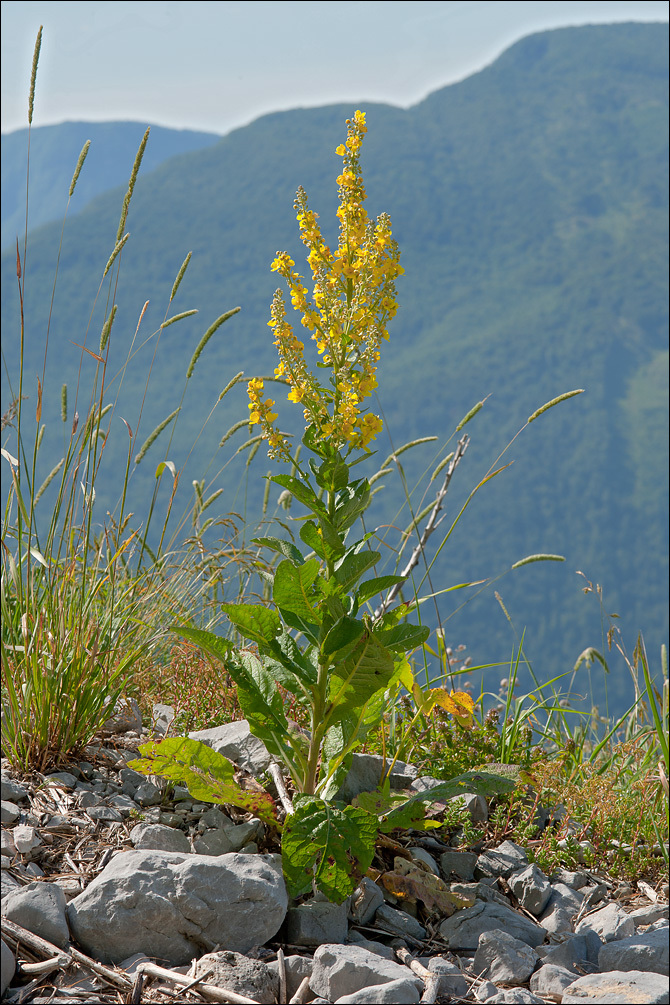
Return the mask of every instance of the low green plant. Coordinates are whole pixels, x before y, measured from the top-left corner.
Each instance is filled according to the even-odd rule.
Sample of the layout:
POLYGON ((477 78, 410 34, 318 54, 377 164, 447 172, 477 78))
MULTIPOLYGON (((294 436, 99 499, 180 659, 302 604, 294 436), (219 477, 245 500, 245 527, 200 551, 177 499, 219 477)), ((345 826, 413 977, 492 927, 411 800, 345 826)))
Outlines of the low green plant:
MULTIPOLYGON (((49 325, 42 351, 45 367, 38 379, 34 412, 27 411, 25 266, 28 222, 22 254, 17 240, 18 331, 19 352, 18 375, 7 369, 11 399, 3 414, 2 462, 8 475, 2 526, 2 578, 0 583, 3 749, 17 768, 45 770, 67 761, 90 740, 110 716, 120 696, 137 693, 135 670, 151 659, 165 659, 168 622, 187 613, 208 627, 221 619, 218 603, 223 582, 233 580, 236 595, 242 596, 260 559, 238 540, 233 517, 215 518, 212 504, 220 493, 196 481, 195 501, 179 519, 172 519, 180 473, 167 452, 155 469, 154 489, 143 521, 128 513, 128 495, 133 473, 163 433, 178 421, 181 404, 138 445, 142 404, 133 431, 124 418, 128 436, 124 468, 112 474, 120 489, 118 504, 104 520, 96 509, 96 493, 117 408, 118 388, 135 349, 135 339, 117 376, 111 379, 110 346, 114 343, 115 297, 123 251, 129 237, 124 229, 148 137, 148 129, 135 157, 111 255, 100 264, 101 277, 97 296, 107 304, 98 343, 91 349, 89 331, 75 336, 81 344, 81 374, 91 373, 89 384, 81 375, 70 398, 67 383, 50 388, 46 374, 49 325), (43 405, 49 400, 59 399, 64 441, 63 457, 45 471, 43 405), (223 528, 223 538, 211 546, 216 527, 223 528), (185 540, 180 538, 193 512, 185 540)), ((162 330, 197 311, 171 312, 191 257, 189 253, 174 280, 161 326, 152 336, 157 346, 162 330)), ((184 391, 208 339, 236 310, 225 312, 207 329, 192 357, 185 379, 184 391)), ((32 67, 29 110, 28 157, 41 34, 39 30, 32 67)), ((89 151, 86 143, 76 164, 69 191, 68 206, 89 151)), ((225 387, 218 400, 239 380, 240 373, 225 387)), ((54 281, 54 297, 58 278, 58 259, 54 281)))

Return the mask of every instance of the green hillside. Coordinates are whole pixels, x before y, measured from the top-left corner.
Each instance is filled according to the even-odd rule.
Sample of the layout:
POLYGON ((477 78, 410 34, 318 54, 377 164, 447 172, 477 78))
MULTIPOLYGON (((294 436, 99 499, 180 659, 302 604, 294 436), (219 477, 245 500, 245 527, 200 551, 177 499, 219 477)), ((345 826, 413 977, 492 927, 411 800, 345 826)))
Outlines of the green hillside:
MULTIPOLYGON (((31 228, 62 219, 74 166, 85 141, 91 140, 87 170, 76 187, 69 213, 76 213, 102 192, 127 182, 128 170, 146 127, 139 122, 112 122, 104 123, 68 122, 60 125, 37 127, 32 130, 30 154, 31 195, 29 220, 31 228)), ((27 157, 27 128, 2 135, 1 245, 3 249, 13 246, 17 235, 23 235, 25 224, 26 165, 27 157)), ((151 170, 169 158, 210 146, 220 139, 216 134, 186 130, 177 130, 154 126, 152 130, 152 142, 146 153, 145 170, 151 170)))
MULTIPOLYGON (((505 458, 515 464, 484 490, 446 546, 433 573, 433 589, 498 574, 527 554, 546 551, 566 555, 567 562, 521 568, 497 586, 542 679, 569 670, 586 645, 602 646, 599 609, 593 597, 583 597, 576 569, 603 586, 607 611, 617 611, 630 646, 641 629, 651 656, 667 638, 667 294, 668 53, 666 25, 622 24, 562 29, 527 37, 474 77, 438 91, 410 110, 367 104, 369 133, 362 158, 371 214, 388 210, 402 253, 401 305, 381 367, 380 400, 394 445, 434 433, 444 442, 474 402, 492 395, 469 428, 473 441, 450 490, 451 516, 522 423, 539 405, 564 391, 581 387, 588 393, 553 410, 526 431, 505 458)), ((127 224, 132 236, 123 253, 109 373, 122 365, 144 302, 151 302, 141 326, 146 338, 162 321, 173 280, 188 250, 194 254, 172 313, 198 306, 200 315, 164 330, 153 369, 138 442, 177 405, 188 360, 205 328, 225 309, 243 307, 209 342, 190 383, 168 456, 180 465, 219 393, 236 371, 271 373, 276 360, 266 324, 276 278, 268 269, 276 250, 286 248, 298 263, 304 259, 291 206, 296 188, 302 183, 329 239, 335 234, 337 146, 352 107, 335 106, 271 114, 206 148, 140 173, 127 224)), ((60 388, 64 379, 75 386, 79 357, 99 279, 114 241, 123 189, 103 193, 68 223, 51 325, 44 450, 53 464, 61 455, 60 388)), ((40 341, 46 328, 60 225, 49 225, 31 233, 26 284, 28 373, 41 373, 40 341)), ((464 642, 476 663, 509 658, 514 637, 490 588, 445 622, 452 645, 464 642)), ((222 433, 247 411, 243 391, 225 397, 181 480, 184 487, 200 476, 222 433)), ((155 342, 151 342, 127 369, 117 411, 134 426, 155 342)), ((13 255, 6 253, 2 261, 4 354, 11 374, 18 338, 13 255)), ((162 448, 160 442, 152 459, 133 474, 137 501, 150 494, 162 448)), ((242 508, 237 472, 220 475, 222 509, 242 508)), ((128 448, 126 428, 116 419, 105 452, 120 466, 128 448)), ((437 455, 431 445, 406 456, 410 482, 437 455)), ((93 313, 88 344, 96 349, 105 303, 101 296, 93 313)), ((394 521, 401 496, 396 477, 394 501, 379 510, 379 524, 394 521)), ((113 481, 99 496, 100 520, 115 497, 113 481)), ((628 681, 611 681, 610 700, 622 701, 628 681)), ((251 479, 249 506, 257 505, 261 479, 251 479)), ((458 604, 441 601, 441 616, 448 617, 458 604)), ((485 682, 495 690, 501 673, 494 670, 485 682)), ((259 453, 258 472, 270 465, 259 453)))

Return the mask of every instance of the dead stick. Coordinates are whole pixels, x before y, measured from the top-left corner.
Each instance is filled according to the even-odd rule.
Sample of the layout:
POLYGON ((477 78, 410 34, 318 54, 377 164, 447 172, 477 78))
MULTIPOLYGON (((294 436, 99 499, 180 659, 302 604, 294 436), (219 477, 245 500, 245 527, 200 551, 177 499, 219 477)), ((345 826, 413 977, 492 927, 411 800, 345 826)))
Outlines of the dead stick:
POLYGON ((287 814, 293 814, 294 810, 292 801, 286 788, 280 767, 276 762, 272 762, 269 767, 270 773, 275 783, 280 800, 287 814))
POLYGON ((419 977, 424 981, 424 991, 421 998, 422 1005, 432 1005, 436 1002, 439 983, 439 975, 435 974, 422 965, 418 960, 412 958, 411 954, 407 948, 403 946, 394 947, 396 954, 402 961, 407 966, 419 977))
MULTIPOLYGON (((469 437, 465 434, 459 442, 455 453, 447 469, 443 483, 436 496, 436 500, 418 544, 414 549, 406 566, 400 574, 405 581, 418 563, 420 557, 429 538, 440 522, 436 519, 448 490, 451 479, 458 464, 462 458, 469 444, 469 437)), ((399 592, 403 584, 399 583, 392 587, 378 608, 374 612, 373 619, 377 620, 388 608, 399 592)))
POLYGON ((71 946, 67 950, 63 950, 2 916, 0 923, 2 931, 8 935, 16 942, 22 942, 37 952, 51 957, 59 955, 67 956, 70 962, 75 961, 88 968, 112 984, 126 990, 132 987, 133 981, 126 975, 110 969, 87 956, 71 946))
POLYGON ((72 961, 70 957, 62 953, 45 961, 34 963, 20 963, 21 972, 27 975, 33 975, 51 972, 55 969, 66 968, 72 961))
POLYGON ((310 977, 306 975, 303 979, 296 992, 290 1000, 289 1005, 302 1005, 310 992, 310 977))
POLYGON ((277 951, 278 974, 279 980, 279 1001, 280 1005, 287 1005, 287 991, 286 968, 283 950, 280 947, 277 951))
MULTIPOLYGON (((226 989, 213 985, 199 983, 198 992, 213 1001, 228 1003, 235 1005, 259 1005, 255 1000, 226 989)), ((192 978, 147 962, 143 962, 138 965, 137 971, 152 977, 156 977, 183 986, 191 984, 192 978)))

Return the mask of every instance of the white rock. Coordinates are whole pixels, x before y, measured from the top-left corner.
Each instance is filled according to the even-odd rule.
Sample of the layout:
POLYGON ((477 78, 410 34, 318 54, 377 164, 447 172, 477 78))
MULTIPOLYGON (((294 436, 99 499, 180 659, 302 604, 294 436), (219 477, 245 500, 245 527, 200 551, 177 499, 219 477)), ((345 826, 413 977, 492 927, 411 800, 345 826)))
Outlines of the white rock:
POLYGON ((420 1001, 420 994, 415 982, 410 977, 391 981, 382 985, 375 985, 347 995, 342 996, 335 1000, 334 1005, 417 1005, 420 1001))
POLYGON ((69 933, 66 917, 66 901, 63 891, 54 883, 32 882, 5 897, 2 904, 2 913, 5 917, 33 933, 62 948, 69 944, 69 933))
POLYGON ((629 937, 635 935, 635 922, 617 903, 611 903, 605 907, 583 918, 575 928, 575 932, 579 934, 589 930, 595 931, 605 943, 629 937))
POLYGON ((667 978, 659 974, 636 971, 624 972, 613 971, 603 974, 594 974, 583 976, 566 988, 562 1001, 563 1005, 577 1005, 584 1002, 592 1002, 608 1005, 615 1003, 629 1003, 637 1005, 668 1005, 669 997, 667 978))
POLYGON ((496 983, 501 982, 520 985, 526 982, 532 974, 538 960, 538 955, 528 944, 517 939, 500 929, 495 929, 481 934, 473 965, 474 972, 496 983))
POLYGON ((411 979, 419 992, 423 986, 423 982, 414 976, 408 968, 370 952, 356 945, 337 945, 327 944, 319 947, 314 954, 314 966, 309 986, 313 992, 332 1002, 346 995, 350 995, 365 988, 388 983, 392 981, 411 979))
POLYGON ((284 919, 288 901, 279 856, 233 854, 214 857, 170 852, 133 850, 119 853, 78 897, 68 904, 67 913, 72 933, 86 952, 106 962, 115 962, 139 951, 166 961, 169 966, 181 965, 217 946, 244 953, 255 945, 262 945, 276 934, 284 919))

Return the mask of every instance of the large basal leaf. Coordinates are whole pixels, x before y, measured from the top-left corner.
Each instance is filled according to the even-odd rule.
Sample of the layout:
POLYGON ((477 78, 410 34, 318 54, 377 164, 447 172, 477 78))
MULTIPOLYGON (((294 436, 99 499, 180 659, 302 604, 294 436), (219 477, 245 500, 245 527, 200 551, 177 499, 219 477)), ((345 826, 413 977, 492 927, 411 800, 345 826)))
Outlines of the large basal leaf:
POLYGON ((365 572, 379 561, 381 556, 378 552, 366 550, 347 554, 335 568, 335 578, 343 591, 348 591, 360 578, 365 572))
POLYGON ((363 706, 374 693, 388 686, 394 672, 394 662, 391 654, 366 627, 365 632, 348 656, 331 671, 329 686, 329 701, 335 709, 339 710, 363 706))
POLYGON ((321 570, 320 562, 316 559, 312 559, 297 567, 289 560, 282 561, 278 566, 275 572, 273 592, 273 600, 279 609, 293 613, 305 621, 312 623, 319 623, 319 617, 316 605, 319 596, 315 594, 314 586, 321 570))
POLYGON ((191 794, 197 800, 216 803, 229 803, 253 814, 272 825, 277 825, 276 809, 271 796, 263 790, 243 789, 234 781, 235 766, 226 758, 201 742, 182 737, 177 737, 141 744, 138 749, 142 757, 127 763, 135 770, 146 775, 157 775, 187 786, 191 794))
POLYGON ((394 863, 394 871, 384 873, 381 878, 382 885, 393 895, 400 899, 415 903, 421 900, 428 912, 439 911, 444 917, 449 917, 457 910, 474 906, 475 898, 467 898, 451 892, 447 884, 439 877, 429 871, 425 871, 418 863, 411 863, 397 856, 394 863))
POLYGON ((417 793, 396 808, 389 810, 382 828, 385 833, 397 827, 407 826, 403 821, 407 819, 407 813, 416 803, 425 803, 444 802, 456 796, 472 793, 486 797, 504 794, 512 791, 518 786, 516 780, 484 771, 466 773, 444 782, 424 792, 417 793))
POLYGON ((318 890, 325 894, 330 902, 340 904, 350 895, 371 864, 377 831, 377 819, 363 809, 341 804, 329 804, 312 796, 294 796, 294 813, 286 819, 282 836, 282 860, 285 879, 290 896, 296 897, 310 890, 313 880, 318 890))
POLYGON ((272 641, 283 629, 278 615, 273 611, 261 605, 223 603, 220 608, 245 637, 262 645, 272 641))

